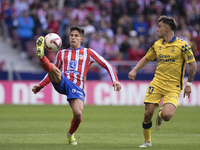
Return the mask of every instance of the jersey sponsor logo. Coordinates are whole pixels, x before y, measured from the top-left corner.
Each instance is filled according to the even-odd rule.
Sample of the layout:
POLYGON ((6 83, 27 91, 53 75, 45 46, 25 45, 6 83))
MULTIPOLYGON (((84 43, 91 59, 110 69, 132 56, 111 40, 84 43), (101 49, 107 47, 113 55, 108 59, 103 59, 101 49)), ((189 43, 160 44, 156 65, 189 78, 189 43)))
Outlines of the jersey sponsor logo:
POLYGON ((175 59, 158 59, 158 62, 175 62, 175 59))
POLYGON ((79 91, 76 92, 80 94, 83 95, 83 93, 79 91))
POLYGON ((170 58, 170 55, 164 55, 160 54, 159 53, 158 58, 170 58))
MULTIPOLYGON (((77 93, 83 95, 83 93, 75 89, 72 89, 72 93, 77 93)), ((82 97, 81 95, 80 97, 82 97)))
POLYGON ((175 62, 175 59, 171 59, 170 56, 171 55, 165 55, 159 54, 158 57, 158 62, 175 62))
POLYGON ((75 70, 75 69, 77 65, 76 61, 73 60, 69 62, 70 70, 75 70))

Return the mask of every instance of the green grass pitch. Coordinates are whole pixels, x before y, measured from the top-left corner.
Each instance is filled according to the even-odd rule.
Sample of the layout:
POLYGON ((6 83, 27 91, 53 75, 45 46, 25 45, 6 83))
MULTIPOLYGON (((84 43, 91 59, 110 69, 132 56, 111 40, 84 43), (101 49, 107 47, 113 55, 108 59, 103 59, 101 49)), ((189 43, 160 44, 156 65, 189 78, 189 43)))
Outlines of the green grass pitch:
POLYGON ((156 109, 153 119, 152 138, 152 147, 146 148, 139 148, 138 146, 143 143, 142 125, 142 121, 144 113, 144 106, 92 106, 88 105, 84 106, 83 115, 83 120, 75 135, 78 145, 74 146, 68 145, 67 136, 67 132, 69 128, 72 117, 72 112, 70 106, 48 105, 0 105, 0 150, 134 150, 141 149, 164 150, 200 150, 200 107, 178 107, 176 112, 172 119, 168 122, 164 122, 162 128, 158 131, 154 131, 154 124, 158 109, 156 109))

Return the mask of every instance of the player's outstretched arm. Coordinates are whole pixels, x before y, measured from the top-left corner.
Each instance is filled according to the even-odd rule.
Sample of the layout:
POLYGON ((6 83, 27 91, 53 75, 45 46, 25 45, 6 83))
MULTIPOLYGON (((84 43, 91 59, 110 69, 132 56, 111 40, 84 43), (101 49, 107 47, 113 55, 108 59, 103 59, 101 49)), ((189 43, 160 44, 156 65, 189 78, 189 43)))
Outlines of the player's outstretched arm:
POLYGON ((129 79, 134 81, 136 77, 137 71, 145 66, 149 61, 145 56, 137 63, 137 65, 129 72, 128 77, 129 79))
POLYGON ((32 90, 34 93, 35 94, 39 92, 43 87, 38 84, 39 85, 35 85, 32 89, 32 90))
POLYGON ((190 66, 189 71, 188 80, 186 85, 184 89, 184 93, 183 96, 185 99, 185 95, 189 97, 188 98, 190 97, 191 89, 191 85, 193 80, 196 73, 197 67, 196 61, 189 63, 190 66))
POLYGON ((120 91, 121 89, 121 85, 118 81, 114 81, 112 85, 114 87, 114 91, 120 91))

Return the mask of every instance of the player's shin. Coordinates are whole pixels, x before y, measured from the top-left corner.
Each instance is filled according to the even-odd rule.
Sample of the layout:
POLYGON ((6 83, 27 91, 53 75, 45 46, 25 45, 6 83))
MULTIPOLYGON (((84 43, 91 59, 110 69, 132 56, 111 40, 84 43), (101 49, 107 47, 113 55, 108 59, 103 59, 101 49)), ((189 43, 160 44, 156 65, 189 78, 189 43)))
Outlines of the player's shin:
POLYGON ((50 72, 53 68, 53 66, 49 60, 48 60, 46 56, 42 56, 44 57, 40 58, 40 63, 42 67, 45 71, 50 72))
POLYGON ((82 120, 82 115, 81 118, 77 120, 78 119, 73 118, 71 122, 71 125, 68 133, 72 135, 73 133, 74 135, 74 133, 78 128, 82 120))

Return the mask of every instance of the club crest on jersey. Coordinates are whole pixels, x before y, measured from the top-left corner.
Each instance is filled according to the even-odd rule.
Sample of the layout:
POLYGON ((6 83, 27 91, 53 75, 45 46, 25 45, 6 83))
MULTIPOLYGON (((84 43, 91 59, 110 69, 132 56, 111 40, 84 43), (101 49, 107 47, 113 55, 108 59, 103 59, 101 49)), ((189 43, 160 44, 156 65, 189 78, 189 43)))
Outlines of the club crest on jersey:
POLYGON ((86 55, 80 55, 79 59, 80 57, 80 60, 83 60, 85 56, 86 55))
POLYGON ((163 47, 159 46, 159 50, 163 49, 161 48, 163 47))
POLYGON ((174 47, 173 45, 171 52, 174 52, 174 47))
POLYGON ((76 61, 73 60, 69 62, 70 70, 75 70, 75 69, 77 65, 76 61))

